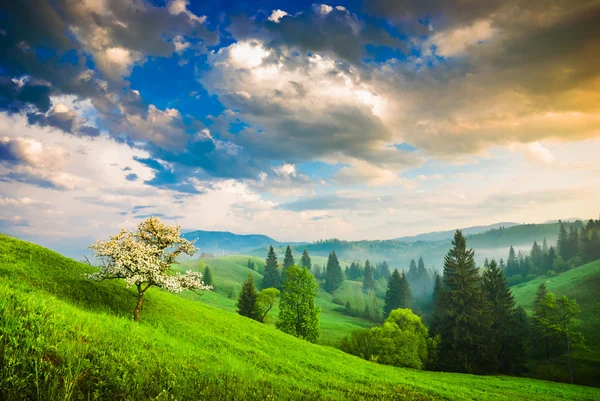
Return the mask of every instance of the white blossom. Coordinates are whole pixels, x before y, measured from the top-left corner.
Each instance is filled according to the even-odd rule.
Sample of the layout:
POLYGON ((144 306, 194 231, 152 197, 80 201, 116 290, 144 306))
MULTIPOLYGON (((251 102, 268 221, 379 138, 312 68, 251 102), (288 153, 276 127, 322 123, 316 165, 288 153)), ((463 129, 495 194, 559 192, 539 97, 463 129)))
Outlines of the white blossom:
POLYGON ((109 241, 99 241, 89 247, 95 252, 95 256, 105 261, 98 272, 84 275, 88 278, 99 281, 106 279, 124 279, 127 287, 136 286, 142 294, 151 286, 157 286, 176 293, 185 289, 196 290, 210 290, 211 286, 204 285, 202 273, 189 270, 184 274, 178 273, 172 275, 171 266, 176 263, 176 257, 183 253, 193 255, 196 250, 193 244, 180 236, 180 226, 167 226, 156 217, 150 217, 138 225, 137 231, 127 231, 123 229, 116 235, 110 237, 109 241))

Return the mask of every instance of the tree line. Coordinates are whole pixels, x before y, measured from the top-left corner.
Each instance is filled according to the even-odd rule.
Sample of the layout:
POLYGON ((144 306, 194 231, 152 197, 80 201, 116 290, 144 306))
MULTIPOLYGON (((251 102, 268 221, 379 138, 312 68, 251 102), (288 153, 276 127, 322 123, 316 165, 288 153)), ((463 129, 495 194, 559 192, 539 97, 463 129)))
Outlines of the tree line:
POLYGON ((514 285, 524 281, 529 281, 541 275, 553 276, 595 260, 600 259, 600 219, 596 220, 591 219, 584 225, 578 221, 567 228, 563 222, 559 220, 559 232, 556 244, 549 247, 545 237, 541 245, 534 241, 532 248, 529 252, 515 252, 513 246, 510 247, 506 265, 501 258, 499 266, 504 270, 510 285, 514 285))

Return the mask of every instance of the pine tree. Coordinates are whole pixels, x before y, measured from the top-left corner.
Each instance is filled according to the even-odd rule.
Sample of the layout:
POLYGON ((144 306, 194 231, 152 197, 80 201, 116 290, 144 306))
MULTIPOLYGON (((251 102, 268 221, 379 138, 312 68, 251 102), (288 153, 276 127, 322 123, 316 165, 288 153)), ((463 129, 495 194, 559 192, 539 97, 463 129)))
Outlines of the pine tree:
POLYGON ((236 304, 238 314, 257 320, 258 320, 259 316, 256 309, 256 302, 258 295, 254 282, 253 277, 251 273, 248 274, 248 279, 244 282, 236 304))
POLYGON ((387 262, 386 261, 382 261, 384 262, 381 265, 381 269, 380 276, 384 278, 386 280, 388 280, 391 275, 391 273, 387 262))
POLYGON ((517 329, 517 320, 514 308, 515 304, 514 298, 501 269, 497 265, 496 261, 493 259, 489 264, 489 268, 484 271, 482 279, 482 287, 485 295, 490 304, 493 323, 491 327, 492 336, 491 341, 494 349, 489 358, 498 358, 498 362, 497 371, 504 374, 518 374, 524 371, 524 364, 525 345, 522 338, 518 337, 520 333, 517 329))
POLYGON ((518 265, 518 261, 513 246, 511 245, 509 250, 509 254, 506 265, 507 272, 507 276, 511 276, 517 274, 518 265))
POLYGON ((340 287, 344 280, 343 273, 341 268, 335 251, 334 251, 329 255, 325 273, 325 291, 332 293, 340 287))
POLYGON ((384 311, 384 315, 386 318, 393 309, 401 308, 402 300, 401 292, 402 290, 402 282, 401 275, 397 269, 394 269, 388 281, 388 283, 385 298, 384 311))
POLYGON ((210 266, 206 266, 204 270, 203 279, 204 284, 206 285, 213 286, 213 278, 211 270, 209 267, 210 266))
POLYGON ((551 338, 545 335, 545 329, 541 322, 547 312, 544 306, 544 302, 545 298, 548 293, 547 288, 543 282, 541 282, 536 291, 536 296, 533 303, 533 335, 535 339, 535 343, 543 346, 545 357, 548 362, 550 358, 550 348, 551 338))
POLYGON ((270 246, 266 261, 263 277, 262 286, 263 289, 268 288, 274 288, 281 289, 281 276, 278 268, 277 257, 274 250, 272 246, 270 246))
POLYGON ((442 324, 446 321, 446 304, 448 295, 444 287, 442 276, 436 272, 434 276, 434 287, 432 295, 433 306, 433 311, 431 320, 430 331, 431 335, 435 336, 441 333, 442 324))
POLYGON ((485 258, 484 264, 484 268, 487 268, 485 269, 489 268, 490 264, 488 258, 485 258))
POLYGON ((580 254, 579 234, 575 226, 571 225, 569 230, 568 241, 568 247, 569 259, 565 259, 565 261, 569 261, 570 259, 575 257, 580 254))
POLYGON ((407 276, 403 271, 401 275, 400 286, 400 303, 402 308, 410 308, 412 303, 412 296, 411 287, 408 280, 407 276))
POLYGON ((413 258, 410 263, 408 272, 407 277, 411 285, 413 285, 417 283, 418 277, 418 273, 417 266, 413 258))
POLYGON ((284 271, 291 266, 295 264, 295 261, 292 252, 291 247, 288 245, 286 249, 283 265, 283 271, 284 271))
POLYGON ((549 249, 546 238, 544 238, 543 241, 542 250, 542 254, 543 256, 548 254, 549 249))
POLYGON ((489 364, 490 346, 487 341, 492 323, 491 315, 488 303, 481 288, 481 279, 474 260, 474 250, 466 248, 466 240, 461 231, 457 229, 452 243, 453 247, 449 251, 444 260, 444 282, 448 288, 448 296, 444 297, 445 305, 444 321, 440 325, 441 342, 440 347, 440 359, 442 367, 447 370, 463 372, 484 373, 491 370, 489 364))
POLYGON ((313 343, 317 342, 320 334, 319 327, 319 317, 320 309, 316 307, 315 300, 317 286, 313 277, 307 269, 293 265, 288 268, 282 289, 279 306, 280 310, 279 317, 275 327, 284 332, 306 340, 313 343))
POLYGON ((534 270, 538 271, 542 269, 543 261, 543 255, 542 248, 538 245, 537 241, 534 241, 531 252, 531 261, 533 266, 533 270, 534 270))
POLYGON ((308 252, 306 248, 305 248, 302 255, 301 260, 301 265, 311 271, 312 267, 311 259, 308 252))
POLYGON ((421 297, 428 293, 428 288, 429 290, 431 284, 429 275, 426 268, 422 257, 420 257, 418 262, 417 273, 418 281, 418 287, 412 287, 415 288, 415 292, 420 294, 421 297))
POLYGON ((559 233, 557 243, 557 247, 558 255, 562 256, 563 260, 567 261, 570 259, 569 250, 569 246, 568 235, 565 227, 563 223, 559 220, 560 225, 559 229, 559 233))
POLYGON ((368 259, 365 263, 364 273, 363 286, 363 290, 366 294, 370 291, 374 291, 375 290, 375 286, 376 284, 373 275, 373 270, 369 261, 368 259))

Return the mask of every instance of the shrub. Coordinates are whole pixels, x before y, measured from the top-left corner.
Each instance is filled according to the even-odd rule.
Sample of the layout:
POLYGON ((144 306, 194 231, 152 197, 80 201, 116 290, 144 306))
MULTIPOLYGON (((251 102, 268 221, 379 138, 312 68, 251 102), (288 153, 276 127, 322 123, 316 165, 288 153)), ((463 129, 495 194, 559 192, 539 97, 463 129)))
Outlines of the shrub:
POLYGON ((420 317, 416 315, 409 309, 397 309, 392 311, 382 326, 375 327, 369 330, 356 331, 342 341, 340 348, 344 351, 362 358, 383 364, 421 369, 437 360, 437 349, 439 342, 439 337, 431 339, 428 334, 428 330, 422 322, 420 317), (430 359, 429 352, 431 348, 432 354, 430 359))
POLYGON ((529 281, 534 280, 537 276, 534 274, 529 274, 525 277, 525 281, 529 281))
POLYGON ((518 274, 517 274, 508 278, 507 281, 510 287, 511 286, 516 285, 523 282, 524 280, 522 275, 518 274))

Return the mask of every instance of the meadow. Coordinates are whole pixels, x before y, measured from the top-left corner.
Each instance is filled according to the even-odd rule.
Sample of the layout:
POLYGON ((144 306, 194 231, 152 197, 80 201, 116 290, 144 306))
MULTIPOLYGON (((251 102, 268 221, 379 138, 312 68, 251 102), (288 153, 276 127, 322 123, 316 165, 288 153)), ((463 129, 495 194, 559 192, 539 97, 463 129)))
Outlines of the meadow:
POLYGON ((511 400, 518 399, 554 400, 587 400, 600 398, 600 389, 521 378, 428 372, 378 365, 343 353, 331 347, 307 343, 262 324, 198 300, 209 300, 209 292, 200 296, 189 293, 182 297, 152 288, 147 294, 140 324, 130 319, 136 296, 119 281, 91 282, 81 276, 93 268, 32 244, 0 234, 0 393, 5 400, 39 399, 92 400, 261 399, 304 399, 309 400, 362 399, 413 399, 418 400, 451 399, 511 400))

